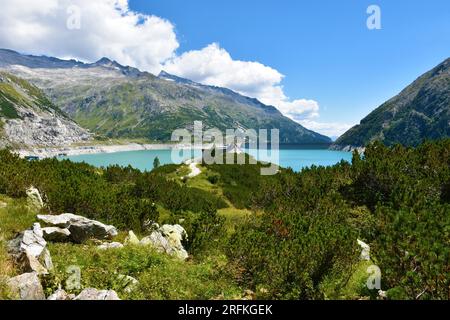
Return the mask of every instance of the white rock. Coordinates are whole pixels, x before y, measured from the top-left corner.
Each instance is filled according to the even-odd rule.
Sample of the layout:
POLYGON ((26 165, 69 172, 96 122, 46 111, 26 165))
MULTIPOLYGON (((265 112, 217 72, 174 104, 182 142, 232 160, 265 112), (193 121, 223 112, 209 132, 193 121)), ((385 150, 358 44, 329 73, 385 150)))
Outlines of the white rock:
POLYGON ((120 249, 124 247, 124 245, 120 243, 116 242, 113 242, 109 243, 104 243, 96 247, 101 250, 116 249, 120 249))
POLYGON ((17 265, 25 272, 30 272, 34 271, 40 274, 47 274, 53 267, 53 266, 50 254, 46 248, 46 242, 43 236, 43 232, 40 227, 39 223, 35 223, 32 229, 24 231, 8 243, 8 251, 13 257, 17 265))
POLYGON ((40 193, 39 190, 32 186, 32 187, 26 190, 27 198, 28 205, 33 208, 39 210, 43 208, 44 204, 40 193))
POLYGON ((182 240, 187 240, 187 233, 183 227, 179 225, 163 225, 160 229, 161 232, 168 241, 172 249, 172 254, 182 260, 186 260, 188 258, 188 254, 184 248, 182 244, 182 240))
POLYGON ((49 251, 46 247, 39 258, 39 260, 48 271, 54 270, 53 269, 53 264, 51 256, 49 251))
POLYGON ((370 261, 370 246, 364 242, 358 239, 357 241, 359 246, 361 247, 362 251, 361 250, 360 260, 365 261, 370 261))
POLYGON ((165 225, 157 230, 152 232, 150 236, 146 237, 141 240, 141 245, 150 245, 160 252, 164 252, 168 254, 176 257, 181 260, 186 260, 188 257, 188 253, 184 248, 182 244, 183 240, 187 239, 187 234, 185 230, 182 226, 178 225, 165 225))
POLYGON ((57 227, 45 227, 47 228, 42 228, 43 233, 43 237, 46 241, 55 242, 66 242, 70 240, 70 236, 71 234, 69 230, 68 229, 64 229, 57 227))
POLYGON ((163 225, 160 229, 160 231, 169 241, 172 246, 178 248, 183 248, 182 243, 182 241, 187 239, 187 233, 183 227, 179 225, 163 225))
POLYGON ((141 239, 140 244, 144 246, 150 246, 154 247, 157 251, 162 252, 160 253, 165 252, 167 253, 171 251, 171 248, 168 240, 158 231, 153 231, 150 236, 145 237, 141 239))
POLYGON ((73 300, 120 300, 120 299, 115 291, 111 290, 98 290, 93 288, 89 288, 84 290, 73 300))
POLYGON ((126 245, 139 245, 140 241, 133 231, 129 231, 128 235, 125 240, 124 243, 126 245))
POLYGON ((56 216, 54 215, 38 215, 38 219, 46 224, 61 228, 64 228, 69 230, 71 234, 70 236, 71 240, 78 243, 82 243, 89 239, 93 239, 104 240, 113 238, 118 234, 117 230, 114 226, 108 225, 80 216, 68 213, 67 213, 56 216))
POLYGON ((0 209, 5 208, 7 207, 7 203, 0 201, 0 209))
POLYGON ((45 294, 37 273, 33 272, 31 273, 26 273, 10 279, 8 280, 7 284, 12 293, 17 299, 24 300, 45 300, 45 294))

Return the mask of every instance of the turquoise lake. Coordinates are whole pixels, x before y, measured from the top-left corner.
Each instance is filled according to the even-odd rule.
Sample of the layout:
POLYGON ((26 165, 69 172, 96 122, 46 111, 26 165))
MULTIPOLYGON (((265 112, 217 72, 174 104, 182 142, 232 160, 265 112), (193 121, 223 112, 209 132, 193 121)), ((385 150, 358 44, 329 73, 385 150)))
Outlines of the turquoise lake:
MULTIPOLYGON (((174 163, 172 160, 172 150, 146 150, 144 151, 133 151, 84 155, 65 157, 63 159, 69 159, 75 162, 85 162, 91 165, 99 167, 106 167, 110 165, 130 166, 145 171, 150 171, 153 167, 153 162, 156 157, 159 158, 161 165, 170 164, 174 163)), ((331 166, 343 160, 351 162, 352 156, 351 152, 334 151, 323 149, 291 148, 288 148, 279 150, 279 161, 273 161, 285 168, 290 167, 296 171, 300 171, 304 168, 314 165, 319 166, 331 166)), ((245 151, 259 160, 264 161, 270 160, 270 152, 263 150, 257 150, 251 149, 245 151)), ((192 157, 192 154, 199 158, 200 151, 191 152, 185 151, 179 154, 179 158, 186 160, 192 157)), ((178 164, 182 161, 174 161, 178 164)))

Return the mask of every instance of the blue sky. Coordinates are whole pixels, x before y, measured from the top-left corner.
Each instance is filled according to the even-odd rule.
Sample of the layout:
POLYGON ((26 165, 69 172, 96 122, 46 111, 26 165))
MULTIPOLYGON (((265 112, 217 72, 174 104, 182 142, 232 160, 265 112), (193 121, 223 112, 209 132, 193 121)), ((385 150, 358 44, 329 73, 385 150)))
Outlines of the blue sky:
POLYGON ((397 93, 420 75, 450 56, 450 0, 415 1, 397 0, 393 1, 365 0, 328 1, 270 0, 232 0, 222 1, 200 0, 159 0, 147 1, 131 0, 131 9, 156 15, 168 19, 174 24, 180 45, 178 53, 202 48, 213 42, 217 42, 235 59, 246 61, 257 61, 275 69, 286 76, 282 82, 286 95, 293 99, 304 98, 316 100, 320 106, 320 121, 355 124, 380 104, 397 93), (377 4, 381 9, 382 30, 369 30, 366 26, 367 15, 366 10, 370 4, 377 4))
POLYGON ((286 115, 308 128, 330 136, 340 135, 385 101, 395 95, 419 76, 450 56, 450 0, 415 1, 411 0, 229 0, 40 0, 0 1, 0 47, 27 53, 92 62, 104 57, 157 74, 162 70, 202 83, 226 87, 276 107, 286 115), (369 30, 366 25, 368 6, 375 4, 381 8, 381 30, 369 30))

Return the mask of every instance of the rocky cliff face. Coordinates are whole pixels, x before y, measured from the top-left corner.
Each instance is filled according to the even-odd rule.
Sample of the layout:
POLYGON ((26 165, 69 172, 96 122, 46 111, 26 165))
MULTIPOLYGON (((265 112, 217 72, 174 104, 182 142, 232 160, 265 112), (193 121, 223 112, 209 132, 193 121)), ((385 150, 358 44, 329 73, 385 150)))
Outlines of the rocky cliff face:
POLYGON ((22 55, 13 51, 0 49, 0 68, 26 79, 44 91, 54 103, 82 126, 98 134, 113 138, 145 138, 161 141, 168 141, 175 129, 191 128, 195 121, 202 121, 206 128, 217 128, 223 131, 227 129, 280 129, 280 143, 332 143, 329 138, 309 130, 282 115, 275 107, 265 105, 255 99, 248 98, 227 89, 203 85, 164 73, 158 77, 104 58, 95 63, 87 64, 72 60, 67 61, 53 58, 22 55))
POLYGON ((75 143, 89 140, 91 135, 71 120, 45 96, 43 92, 23 79, 4 72, 0 72, 0 147, 7 145, 21 147, 45 147, 69 145, 75 143))
POLYGON ((438 139, 450 136, 450 59, 447 60, 423 75, 405 89, 397 96, 386 102, 361 121, 361 124, 351 129, 336 141, 334 148, 349 148, 362 147, 369 143, 377 140, 389 145, 399 143, 408 146, 415 146, 419 144, 425 139, 438 139))

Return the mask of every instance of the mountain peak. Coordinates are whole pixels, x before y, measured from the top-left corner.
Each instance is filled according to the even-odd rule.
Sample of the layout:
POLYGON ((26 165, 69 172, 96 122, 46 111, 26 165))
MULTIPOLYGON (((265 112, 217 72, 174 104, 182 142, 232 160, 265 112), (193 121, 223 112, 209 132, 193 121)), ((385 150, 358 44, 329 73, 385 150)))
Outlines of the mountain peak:
POLYGON ((105 57, 103 57, 96 62, 94 63, 99 64, 109 64, 113 62, 113 60, 112 62, 109 58, 105 57))
POLYGON ((170 74, 167 72, 163 70, 159 73, 158 78, 169 81, 171 81, 182 84, 196 84, 196 83, 188 79, 182 78, 175 75, 170 74))
POLYGON ((106 57, 102 57, 102 58, 93 64, 93 65, 97 66, 112 67, 123 69, 125 67, 114 60, 112 60, 106 57))

